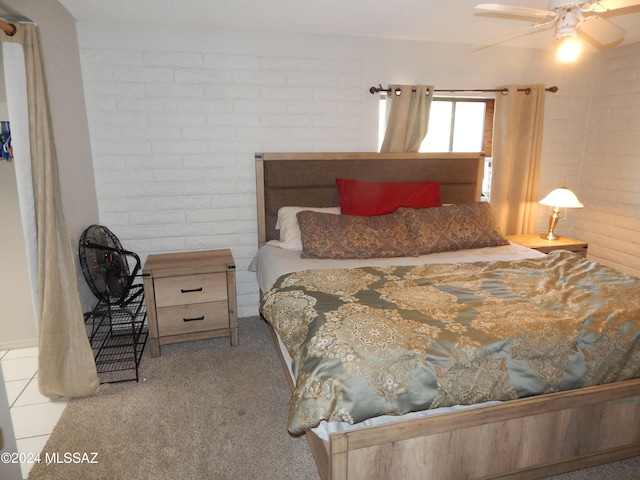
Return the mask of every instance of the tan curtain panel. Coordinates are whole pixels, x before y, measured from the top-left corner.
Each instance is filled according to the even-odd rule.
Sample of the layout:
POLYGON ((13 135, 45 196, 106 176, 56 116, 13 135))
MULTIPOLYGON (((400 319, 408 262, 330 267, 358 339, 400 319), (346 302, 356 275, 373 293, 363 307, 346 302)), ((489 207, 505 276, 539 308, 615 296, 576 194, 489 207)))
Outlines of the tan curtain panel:
POLYGON ((534 232, 536 227, 537 202, 543 129, 545 97, 545 85, 507 86, 508 94, 504 95, 500 94, 496 97, 492 169, 491 196, 490 200, 497 217, 501 231, 505 234, 522 234, 534 232), (527 89, 528 93, 517 89, 527 89))
POLYGON ((39 334, 39 351, 38 380, 41 393, 50 398, 87 396, 95 393, 100 386, 91 348, 87 336, 77 286, 75 263, 75 251, 69 239, 64 219, 61 201, 56 154, 50 118, 38 29, 35 25, 16 25, 17 31, 14 36, 0 35, 3 40, 21 44, 24 52, 27 87, 28 116, 34 198, 36 214, 39 298, 38 306, 39 334))
POLYGON ((391 91, 388 95, 387 100, 390 104, 388 111, 387 124, 384 139, 381 148, 381 152, 417 152, 427 132, 431 104, 433 96, 433 86, 397 85, 390 85, 391 91))

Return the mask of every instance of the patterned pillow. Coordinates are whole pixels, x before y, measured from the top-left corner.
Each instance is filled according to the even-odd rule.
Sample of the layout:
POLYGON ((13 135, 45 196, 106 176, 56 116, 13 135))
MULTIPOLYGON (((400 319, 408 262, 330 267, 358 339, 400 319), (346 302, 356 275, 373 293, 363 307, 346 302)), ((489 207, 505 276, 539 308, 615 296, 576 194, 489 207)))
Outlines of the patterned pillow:
POLYGON ((470 203, 422 209, 410 209, 402 208, 397 211, 405 218, 419 254, 423 254, 506 245, 509 243, 500 232, 490 204, 485 202, 470 203))
POLYGON ((375 216, 334 215, 326 213, 307 211, 297 213, 298 222, 301 232, 303 250, 301 254, 301 258, 344 259, 385 258, 392 257, 416 256, 416 249, 408 230, 404 217, 397 213, 375 216))

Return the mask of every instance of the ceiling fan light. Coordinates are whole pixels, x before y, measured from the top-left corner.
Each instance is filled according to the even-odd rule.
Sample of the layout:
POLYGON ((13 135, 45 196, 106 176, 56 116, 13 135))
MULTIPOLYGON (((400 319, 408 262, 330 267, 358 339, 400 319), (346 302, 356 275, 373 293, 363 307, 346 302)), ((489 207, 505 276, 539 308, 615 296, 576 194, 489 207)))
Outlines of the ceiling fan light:
POLYGON ((564 63, 570 63, 575 61, 580 56, 582 49, 582 45, 576 34, 569 36, 565 36, 559 39, 559 43, 556 52, 556 56, 559 62, 564 63))

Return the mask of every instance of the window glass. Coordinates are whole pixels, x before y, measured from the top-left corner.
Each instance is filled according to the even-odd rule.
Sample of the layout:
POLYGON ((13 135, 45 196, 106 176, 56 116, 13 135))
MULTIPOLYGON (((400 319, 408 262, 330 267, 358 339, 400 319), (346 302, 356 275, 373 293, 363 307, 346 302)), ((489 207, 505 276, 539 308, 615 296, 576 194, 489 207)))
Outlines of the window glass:
MULTIPOLYGON (((490 199, 491 160, 491 137, 493 133, 493 108, 487 109, 488 106, 493 107, 494 99, 466 98, 434 98, 431 105, 428 130, 427 134, 421 145, 419 152, 475 152, 484 151, 488 154, 485 160, 485 172, 483 184, 483 195, 485 200, 490 199)), ((381 96, 379 115, 379 146, 381 146, 386 126, 386 96, 381 96)))
POLYGON ((427 134, 420 147, 420 152, 443 152, 450 151, 450 142, 452 126, 453 112, 453 102, 447 101, 433 101, 431 105, 428 130, 427 134))
POLYGON ((484 133, 485 117, 485 102, 456 102, 456 106, 455 125, 453 135, 453 143, 451 151, 459 152, 482 151, 484 133))
MULTIPOLYGON (((428 130, 427 134, 420 148, 420 152, 441 152, 445 151, 462 152, 468 151, 472 152, 485 150, 484 143, 485 128, 487 121, 487 102, 493 102, 493 99, 442 99, 434 98, 431 106, 428 130)), ((386 126, 386 96, 381 96, 379 107, 379 147, 382 143, 386 126)))

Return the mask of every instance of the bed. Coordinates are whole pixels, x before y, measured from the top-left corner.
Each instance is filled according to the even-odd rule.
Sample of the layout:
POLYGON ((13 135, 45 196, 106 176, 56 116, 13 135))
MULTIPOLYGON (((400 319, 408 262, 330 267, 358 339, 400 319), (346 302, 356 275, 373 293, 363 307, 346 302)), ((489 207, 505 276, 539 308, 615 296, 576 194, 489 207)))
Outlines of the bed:
MULTIPOLYGON (((433 284, 434 271, 449 279, 470 268, 474 279, 494 290, 492 272, 478 271, 499 265, 501 271, 517 264, 526 269, 516 275, 522 288, 527 278, 556 267, 560 278, 574 278, 569 269, 578 268, 593 287, 593 277, 613 275, 615 287, 608 292, 625 292, 631 314, 638 313, 638 280, 604 269, 583 259, 576 265, 568 252, 545 255, 510 244, 440 252, 426 255, 411 251, 405 258, 328 259, 302 258, 297 249, 272 245, 282 240, 277 225, 281 207, 299 206, 321 209, 318 213, 303 213, 305 230, 318 219, 337 222, 335 212, 326 211, 341 205, 336 178, 373 182, 437 182, 441 203, 462 208, 479 202, 484 160, 482 154, 266 153, 256 155, 259 251, 255 261, 261 292, 261 311, 272 328, 273 338, 293 393, 291 411, 314 412, 310 423, 290 421, 289 430, 296 434, 305 433, 312 449, 321 479, 413 478, 428 479, 457 478, 536 478, 640 455, 640 382, 637 368, 640 361, 640 347, 637 335, 640 319, 620 321, 630 346, 622 367, 605 375, 592 365, 588 385, 578 389, 581 379, 560 386, 567 374, 558 373, 555 365, 539 365, 536 372, 555 378, 546 380, 547 389, 540 393, 514 393, 505 387, 499 400, 480 395, 468 400, 455 384, 449 391, 460 393, 448 399, 437 395, 426 402, 434 406, 424 411, 405 401, 395 404, 360 399, 339 404, 334 398, 321 408, 307 405, 304 398, 294 401, 296 385, 302 385, 300 359, 292 359, 288 347, 297 342, 293 313, 280 320, 273 318, 276 311, 274 298, 309 294, 300 284, 309 285, 316 271, 341 273, 329 283, 339 284, 345 273, 367 279, 354 291, 339 290, 340 304, 327 307, 329 312, 358 307, 354 297, 366 297, 373 290, 393 296, 408 273, 413 281, 427 279, 433 284), (372 403, 391 412, 362 421, 363 412, 353 406, 372 403), (391 283, 380 284, 381 278, 391 278, 391 283)), ((447 295, 460 295, 458 287, 471 285, 468 277, 446 284, 447 295)), ((361 373, 369 367, 343 361, 343 371, 361 373)), ((382 384, 357 389, 385 391, 384 375, 370 372, 368 378, 382 378, 382 384)), ((414 379, 437 376, 433 371, 411 370, 414 379)), ((448 308, 450 302, 430 298, 426 303, 448 308)), ((596 356, 597 346, 592 346, 581 368, 596 356)), ((554 308, 559 321, 566 321, 565 308, 554 308)), ((445 320, 450 334, 462 323, 445 320)), ((486 303, 485 291, 475 287, 474 295, 486 303)), ((503 370, 490 362, 483 370, 495 373, 503 370)), ((426 326, 419 341, 435 334, 426 326)), ((546 295, 531 288, 526 295, 546 295)), ((326 303, 326 293, 312 302, 326 303)), ((491 301, 500 306, 502 292, 491 301)), ((345 382, 344 397, 353 395, 345 382)), ((431 368, 430 362, 422 362, 421 368, 431 368)), ((573 306, 579 299, 564 299, 573 306)), ((459 384, 474 379, 462 376, 459 384)), ((422 210, 443 211, 445 207, 422 210)), ((353 336, 342 347, 348 348, 353 336)))

